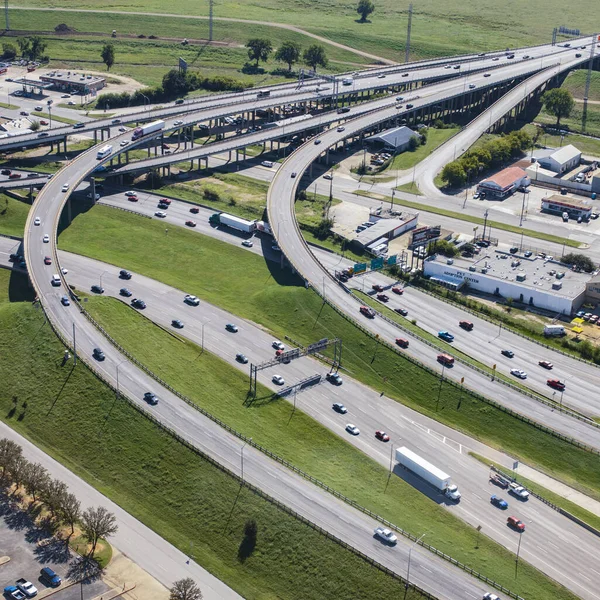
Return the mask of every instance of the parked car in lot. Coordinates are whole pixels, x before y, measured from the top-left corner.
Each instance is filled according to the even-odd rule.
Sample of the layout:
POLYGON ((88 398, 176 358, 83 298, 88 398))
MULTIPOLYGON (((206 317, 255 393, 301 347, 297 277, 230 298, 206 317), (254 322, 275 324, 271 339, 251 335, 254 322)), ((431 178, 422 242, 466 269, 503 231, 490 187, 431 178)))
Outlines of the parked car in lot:
POLYGON ((40 570, 40 577, 45 583, 51 587, 57 587, 61 585, 62 581, 61 577, 52 569, 49 567, 45 567, 40 570))
POLYGON ((346 414, 348 411, 344 404, 337 402, 332 405, 333 410, 341 414, 346 414))
POLYGON ((25 600, 27 597, 21 590, 14 585, 9 585, 4 588, 4 596, 12 600, 25 600))
POLYGON ((27 598, 31 598, 37 596, 38 592, 37 588, 29 581, 23 578, 21 578, 16 581, 16 585, 19 590, 25 594, 27 598))

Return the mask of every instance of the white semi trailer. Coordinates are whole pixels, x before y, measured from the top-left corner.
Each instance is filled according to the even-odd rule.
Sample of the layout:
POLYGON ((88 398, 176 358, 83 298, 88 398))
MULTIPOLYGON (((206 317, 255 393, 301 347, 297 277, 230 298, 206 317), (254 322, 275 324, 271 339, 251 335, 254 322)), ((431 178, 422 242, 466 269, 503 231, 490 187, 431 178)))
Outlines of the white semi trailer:
POLYGON ((401 447, 396 450, 396 459, 398 463, 412 472, 433 486, 438 490, 451 499, 455 501, 460 500, 461 496, 457 486, 451 483, 451 477, 440 469, 427 461, 412 451, 405 447, 401 447))

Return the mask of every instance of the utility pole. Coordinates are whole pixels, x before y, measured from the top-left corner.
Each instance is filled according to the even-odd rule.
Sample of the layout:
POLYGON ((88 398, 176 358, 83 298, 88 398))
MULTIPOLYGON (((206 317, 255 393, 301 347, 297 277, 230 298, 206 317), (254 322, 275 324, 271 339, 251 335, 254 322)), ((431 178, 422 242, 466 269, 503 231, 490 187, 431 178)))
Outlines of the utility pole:
POLYGON ((485 236, 487 224, 487 220, 489 212, 486 208, 486 210, 484 214, 484 225, 482 237, 482 240, 485 240, 485 236))
POLYGON ((596 45, 595 41, 598 37, 598 35, 594 33, 593 38, 594 42, 592 42, 591 46, 589 63, 588 68, 585 91, 583 100, 582 123, 582 132, 585 133, 587 121, 587 113, 589 92, 591 81, 592 70, 593 68, 594 52, 596 45))
POLYGON ((75 322, 74 324, 73 322, 73 353, 74 361, 74 365, 75 367, 77 363, 76 344, 75 324, 75 322))
POLYGON ((209 0, 209 42, 213 41, 213 0, 209 0))
POLYGON ((6 31, 10 31, 9 19, 8 4, 8 0, 5 0, 5 27, 6 31))
POLYGON ((405 63, 409 63, 410 47, 410 42, 412 22, 413 5, 412 2, 409 6, 408 18, 407 33, 406 45, 405 54, 405 63))

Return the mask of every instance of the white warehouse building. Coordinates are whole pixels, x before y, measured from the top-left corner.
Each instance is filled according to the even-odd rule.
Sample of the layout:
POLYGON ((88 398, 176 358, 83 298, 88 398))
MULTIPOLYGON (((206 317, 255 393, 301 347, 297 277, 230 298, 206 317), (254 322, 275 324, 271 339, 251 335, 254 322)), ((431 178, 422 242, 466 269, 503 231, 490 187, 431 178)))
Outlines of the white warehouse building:
POLYGON ((570 315, 583 304, 586 292, 586 285, 591 278, 590 274, 572 272, 567 265, 534 256, 529 258, 497 250, 493 251, 488 250, 485 255, 478 257, 475 261, 458 258, 451 260, 439 255, 431 257, 424 261, 424 274, 436 282, 452 289, 459 289, 466 284, 472 289, 491 295, 499 296, 555 313, 570 315))

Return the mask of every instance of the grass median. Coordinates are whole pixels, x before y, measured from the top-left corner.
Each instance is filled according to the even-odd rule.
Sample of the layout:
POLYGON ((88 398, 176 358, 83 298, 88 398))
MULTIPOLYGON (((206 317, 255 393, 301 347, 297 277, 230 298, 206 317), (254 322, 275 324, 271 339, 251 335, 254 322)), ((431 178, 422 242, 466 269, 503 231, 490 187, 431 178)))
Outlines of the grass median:
MULTIPOLYGON (((42 314, 27 302, 13 302, 15 289, 27 290, 26 278, 0 269, 0 353, 12 359, 0 361, 0 377, 3 383, 0 395, 1 419, 80 476, 246 598, 260 600, 271 598, 307 600, 362 598, 375 600, 384 596, 400 600, 403 596, 403 587, 351 553, 261 498, 175 440, 124 401, 115 401, 115 396, 81 363, 73 370, 70 364, 62 366, 63 347, 45 322, 42 314), (255 550, 245 542, 244 527, 249 520, 256 521, 258 533, 255 550)), ((417 595, 409 593, 410 600, 417 600, 417 595)))
MULTIPOLYGON (((446 382, 442 387, 440 407, 436 412, 439 379, 366 335, 327 305, 288 270, 281 270, 278 265, 230 244, 178 227, 169 228, 167 236, 162 223, 119 211, 118 219, 110 208, 97 206, 80 216, 59 237, 60 247, 138 272, 195 295, 237 315, 262 325, 279 337, 287 335, 305 344, 326 337, 341 337, 344 345, 344 365, 354 377, 404 404, 506 452, 591 495, 600 498, 600 474, 597 457, 545 433, 469 395, 461 396, 460 390, 446 382), (119 243, 106 243, 113 239, 119 243)), ((361 319, 357 309, 356 318, 361 319)))
MULTIPOLYGON (((30 206, 25 200, 21 201, 13 198, 5 194, 0 194, 0 233, 19 237, 23 237, 24 233, 24 227, 28 214, 30 206)), ((15 240, 15 245, 18 243, 15 240)))

